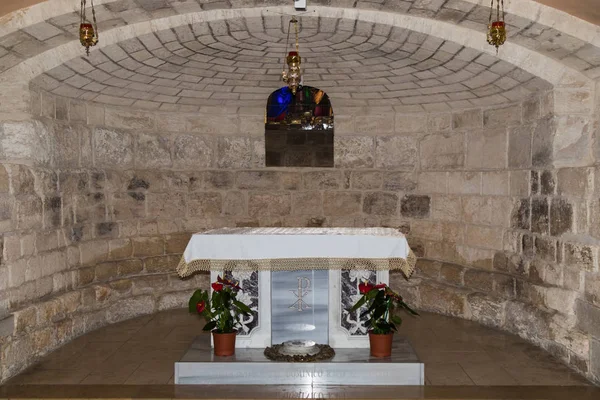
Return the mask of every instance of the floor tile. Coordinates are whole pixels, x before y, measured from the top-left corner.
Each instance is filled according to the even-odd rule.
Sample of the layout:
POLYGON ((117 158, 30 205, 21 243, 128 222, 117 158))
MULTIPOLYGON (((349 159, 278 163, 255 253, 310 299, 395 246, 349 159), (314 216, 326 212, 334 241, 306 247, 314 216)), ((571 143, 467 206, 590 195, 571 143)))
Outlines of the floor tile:
POLYGON ((441 363, 437 364, 430 364, 425 366, 425 377, 434 385, 473 385, 474 383, 458 363, 441 363))

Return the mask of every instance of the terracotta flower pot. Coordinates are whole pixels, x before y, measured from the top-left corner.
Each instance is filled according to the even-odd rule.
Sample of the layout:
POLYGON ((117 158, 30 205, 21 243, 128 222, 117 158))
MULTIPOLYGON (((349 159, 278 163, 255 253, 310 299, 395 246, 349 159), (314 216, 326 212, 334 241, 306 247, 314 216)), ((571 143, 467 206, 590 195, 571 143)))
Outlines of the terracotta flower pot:
POLYGON ((213 337, 214 349, 214 355, 219 356, 230 356, 234 355, 235 351, 235 344, 237 332, 238 331, 230 333, 220 333, 212 332, 213 337))
POLYGON ((374 357, 387 357, 391 355, 392 349, 392 344, 394 331, 387 334, 375 334, 369 331, 370 350, 370 354, 374 357))

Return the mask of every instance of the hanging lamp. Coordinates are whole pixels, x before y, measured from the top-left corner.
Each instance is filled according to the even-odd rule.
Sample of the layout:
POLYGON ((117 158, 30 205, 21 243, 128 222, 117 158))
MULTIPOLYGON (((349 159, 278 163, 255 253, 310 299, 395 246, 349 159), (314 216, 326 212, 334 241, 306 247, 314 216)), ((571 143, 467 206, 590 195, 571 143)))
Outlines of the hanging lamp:
POLYGON ((295 51, 288 51, 286 58, 286 62, 288 66, 287 72, 284 65, 282 72, 282 79, 288 86, 291 92, 295 95, 297 90, 302 84, 301 63, 301 58, 299 54, 298 27, 298 22, 294 16, 289 22, 287 39, 286 44, 286 53, 289 45, 289 38, 292 24, 295 24, 295 34, 296 38, 295 43, 295 51))
POLYGON ((81 6, 80 17, 81 15, 79 34, 80 38, 80 42, 86 50, 86 54, 89 56, 90 52, 90 48, 97 44, 99 39, 97 26, 96 15, 93 0, 90 0, 91 5, 92 17, 92 23, 86 17, 86 0, 81 0, 81 6))
POLYGON ((506 40, 506 29, 504 7, 504 0, 491 0, 491 3, 489 20, 487 36, 487 42, 492 45, 496 48, 496 54, 498 54, 498 50, 500 46, 504 44, 506 40), (494 1, 496 4, 496 13, 494 21, 492 21, 494 12, 494 1))

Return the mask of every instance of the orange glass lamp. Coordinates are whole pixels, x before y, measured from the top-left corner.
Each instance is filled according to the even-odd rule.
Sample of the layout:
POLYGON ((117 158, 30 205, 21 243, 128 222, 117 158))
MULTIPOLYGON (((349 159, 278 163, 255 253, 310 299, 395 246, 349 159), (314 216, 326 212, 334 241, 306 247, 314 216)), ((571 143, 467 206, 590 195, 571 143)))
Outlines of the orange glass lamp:
POLYGON ((86 53, 89 57, 90 48, 96 45, 99 41, 95 10, 94 7, 93 0, 90 0, 91 4, 92 15, 93 23, 89 22, 86 17, 86 0, 81 0, 81 10, 80 14, 81 16, 79 33, 80 41, 81 45, 86 48, 86 53))
POLYGON ((498 53, 499 47, 505 43, 507 36, 506 28, 506 24, 504 20, 504 7, 503 0, 492 0, 490 11, 489 24, 488 23, 487 42, 492 45, 496 48, 496 53, 498 53), (496 2, 496 14, 495 19, 496 20, 492 21, 494 8, 494 2, 496 2))

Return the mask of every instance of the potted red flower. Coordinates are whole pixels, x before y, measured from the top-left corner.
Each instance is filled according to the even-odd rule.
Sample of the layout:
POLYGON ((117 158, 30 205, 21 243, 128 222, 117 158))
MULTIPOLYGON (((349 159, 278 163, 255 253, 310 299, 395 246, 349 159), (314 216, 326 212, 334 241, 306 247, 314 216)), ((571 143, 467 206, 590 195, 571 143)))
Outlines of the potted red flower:
POLYGON ((352 313, 363 306, 367 307, 360 315, 361 319, 368 315, 365 325, 369 330, 370 351, 372 356, 377 357, 386 357, 391 355, 393 335, 397 328, 402 322, 402 318, 392 312, 396 307, 403 309, 413 315, 418 315, 418 313, 412 309, 404 302, 402 297, 389 288, 386 284, 373 285, 369 283, 361 283, 359 286, 359 291, 362 296, 350 310, 352 313))
POLYGON ((214 346, 214 354, 218 356, 232 356, 235 352, 235 342, 240 315, 248 316, 252 311, 248 306, 236 299, 237 293, 242 290, 238 284, 231 280, 222 278, 218 276, 217 281, 212 283, 212 295, 207 291, 199 289, 194 292, 189 301, 189 309, 190 313, 197 313, 203 317, 207 322, 203 329, 205 331, 212 331, 214 346))

